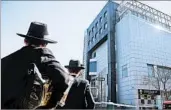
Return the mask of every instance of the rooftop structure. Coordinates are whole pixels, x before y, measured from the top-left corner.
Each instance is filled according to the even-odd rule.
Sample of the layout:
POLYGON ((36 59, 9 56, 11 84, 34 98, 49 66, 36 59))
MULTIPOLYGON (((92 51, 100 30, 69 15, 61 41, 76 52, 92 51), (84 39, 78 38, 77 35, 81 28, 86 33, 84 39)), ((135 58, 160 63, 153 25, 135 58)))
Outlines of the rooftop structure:
POLYGON ((118 6, 117 11, 117 17, 118 19, 116 20, 120 21, 127 13, 131 12, 132 14, 142 18, 145 19, 145 20, 155 24, 158 26, 160 26, 170 31, 171 31, 171 16, 151 7, 147 5, 137 1, 124 1, 118 6))

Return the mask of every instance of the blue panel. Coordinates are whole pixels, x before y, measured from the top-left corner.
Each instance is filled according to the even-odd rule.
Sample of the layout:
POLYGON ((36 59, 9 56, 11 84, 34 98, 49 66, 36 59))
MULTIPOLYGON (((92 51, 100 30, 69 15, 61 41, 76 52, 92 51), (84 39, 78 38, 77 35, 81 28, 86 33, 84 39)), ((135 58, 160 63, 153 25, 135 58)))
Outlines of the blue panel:
POLYGON ((97 61, 91 61, 89 67, 90 71, 89 69, 89 72, 97 72, 97 61))

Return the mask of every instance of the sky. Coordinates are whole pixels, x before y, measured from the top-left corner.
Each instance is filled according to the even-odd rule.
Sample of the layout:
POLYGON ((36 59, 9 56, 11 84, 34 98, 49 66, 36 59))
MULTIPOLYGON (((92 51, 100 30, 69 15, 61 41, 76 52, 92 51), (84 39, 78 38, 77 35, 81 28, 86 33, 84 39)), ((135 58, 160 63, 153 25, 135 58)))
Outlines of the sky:
MULTIPOLYGON (((84 35, 85 31, 97 15, 107 2, 108 1, 2 1, 1 4, 1 58, 19 49, 24 45, 23 38, 16 35, 16 33, 26 34, 30 25, 31 21, 36 21, 46 23, 48 26, 49 38, 50 38, 59 42, 56 44, 49 44, 47 47, 51 49, 57 60, 63 65, 67 65, 70 59, 79 59, 82 63, 83 57, 83 49, 84 35)), ((170 15, 171 15, 171 1, 142 1, 142 2, 159 10, 170 15)), ((119 2, 121 1, 116 1, 119 2)))

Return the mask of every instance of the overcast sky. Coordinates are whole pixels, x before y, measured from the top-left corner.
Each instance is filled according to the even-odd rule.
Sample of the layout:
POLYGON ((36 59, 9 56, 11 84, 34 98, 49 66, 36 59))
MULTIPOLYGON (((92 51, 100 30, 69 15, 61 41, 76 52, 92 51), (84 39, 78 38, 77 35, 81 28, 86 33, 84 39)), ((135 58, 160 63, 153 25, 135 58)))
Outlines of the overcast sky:
MULTIPOLYGON (((84 32, 88 26, 89 26, 96 16, 104 6, 106 3, 106 1, 2 1, 1 12, 1 58, 19 49, 24 45, 23 38, 16 35, 18 33, 26 34, 28 30, 31 21, 37 21, 42 22, 48 24, 49 38, 59 41, 57 44, 49 44, 48 46, 53 52, 57 60, 63 65, 69 64, 68 63, 71 58, 75 59, 79 59, 82 63, 83 53, 83 46, 84 32)), ((147 4, 168 14, 171 15, 171 1, 143 1, 143 3, 147 4)))

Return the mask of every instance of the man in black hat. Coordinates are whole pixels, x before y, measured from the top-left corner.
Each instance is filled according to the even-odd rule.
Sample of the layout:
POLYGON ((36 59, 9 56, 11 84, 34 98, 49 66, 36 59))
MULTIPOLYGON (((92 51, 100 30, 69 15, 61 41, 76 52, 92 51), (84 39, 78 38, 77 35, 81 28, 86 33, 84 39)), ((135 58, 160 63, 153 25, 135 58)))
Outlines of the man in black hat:
POLYGON ((21 108, 19 105, 20 101, 21 100, 24 94, 24 90, 26 89, 25 85, 29 82, 26 81, 27 77, 26 71, 29 64, 31 63, 35 63, 44 79, 48 79, 52 80, 53 90, 52 96, 48 104, 49 107, 53 107, 60 98, 60 94, 65 91, 65 90, 68 86, 68 82, 70 77, 64 70, 64 69, 60 64, 55 58, 51 51, 47 48, 46 47, 48 43, 57 43, 56 41, 48 39, 47 37, 48 33, 46 24, 37 22, 31 22, 27 35, 20 34, 16 34, 24 38, 25 46, 23 47, 19 50, 1 59, 1 89, 1 108, 4 109, 14 109, 21 108))
POLYGON ((88 80, 79 78, 77 77, 81 74, 81 70, 85 68, 82 66, 84 65, 80 64, 79 60, 70 60, 69 65, 65 66, 68 70, 70 74, 71 75, 75 77, 75 80, 72 86, 66 99, 65 105, 61 108, 59 109, 93 109, 95 104, 93 97, 90 90, 90 86, 88 80))

